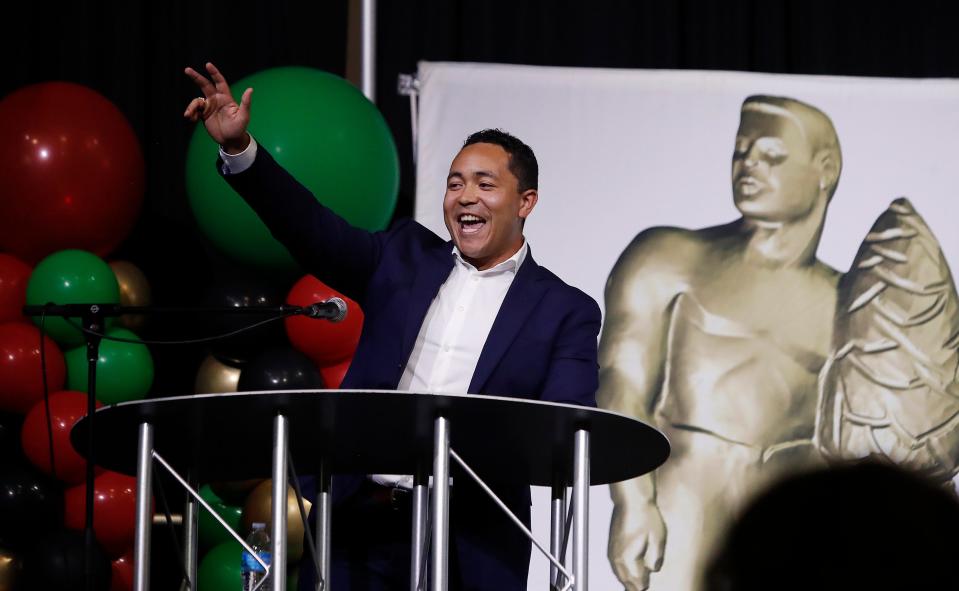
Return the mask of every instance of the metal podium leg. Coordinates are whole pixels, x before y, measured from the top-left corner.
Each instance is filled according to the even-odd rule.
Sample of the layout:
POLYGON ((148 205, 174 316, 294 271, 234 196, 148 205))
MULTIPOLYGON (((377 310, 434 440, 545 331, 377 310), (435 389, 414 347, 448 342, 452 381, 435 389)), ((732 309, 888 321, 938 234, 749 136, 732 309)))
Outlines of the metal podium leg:
POLYGON ((434 428, 433 494, 432 503, 432 555, 431 572, 432 590, 437 591, 447 591, 448 585, 448 531, 449 523, 448 519, 449 470, 449 421, 441 416, 435 419, 434 428))
POLYGON ((590 476, 589 471, 589 432, 584 430, 577 430, 574 437, 574 461, 573 506, 574 519, 573 528, 573 547, 572 564, 576 591, 588 591, 588 520, 590 476))
MULTIPOLYGON (((566 513, 566 486, 554 485, 552 489, 551 512, 550 553, 557 558, 561 555, 565 531, 566 513)), ((549 580, 551 589, 559 586, 558 583, 560 573, 559 569, 551 563, 549 580)))
POLYGON ((410 587, 411 591, 425 591, 425 573, 424 566, 428 556, 426 545, 427 535, 427 517, 429 509, 429 492, 427 480, 422 474, 415 474, 414 479, 412 514, 411 567, 410 587))
POLYGON ((272 542, 272 560, 270 568, 270 587, 272 591, 285 591, 287 574, 286 564, 287 560, 287 529, 288 501, 287 482, 288 420, 283 414, 277 414, 274 419, 273 464, 272 487, 272 530, 271 534, 272 542))
MULTIPOLYGON (((183 527, 183 536, 184 540, 183 551, 185 569, 188 577, 188 587, 182 585, 181 588, 188 588, 195 591, 197 583, 198 555, 198 525, 199 505, 193 497, 188 494, 184 512, 183 527)), ((190 478, 191 487, 197 487, 196 479, 190 478)))
POLYGON ((317 557, 319 564, 317 579, 316 591, 328 591, 331 563, 331 476, 329 472, 327 463, 323 462, 318 479, 317 496, 315 508, 316 513, 317 557))
POLYGON ((152 470, 153 448, 153 425, 149 423, 141 423, 139 427, 137 457, 136 513, 134 551, 134 576, 133 587, 134 591, 148 591, 150 580, 150 557, 152 518, 152 470))

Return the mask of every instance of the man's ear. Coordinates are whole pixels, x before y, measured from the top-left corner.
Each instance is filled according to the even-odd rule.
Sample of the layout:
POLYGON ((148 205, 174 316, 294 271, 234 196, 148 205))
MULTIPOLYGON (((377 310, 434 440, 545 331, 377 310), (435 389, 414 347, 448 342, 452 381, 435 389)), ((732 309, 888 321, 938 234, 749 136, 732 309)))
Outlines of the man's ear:
POLYGON ((520 199, 519 217, 525 220, 530 215, 538 200, 538 193, 537 189, 528 189, 521 194, 520 199))
POLYGON ((824 190, 829 189, 831 194, 833 189, 838 181, 840 170, 840 165, 838 155, 834 149, 823 149, 815 157, 815 162, 820 172, 819 189, 824 190))

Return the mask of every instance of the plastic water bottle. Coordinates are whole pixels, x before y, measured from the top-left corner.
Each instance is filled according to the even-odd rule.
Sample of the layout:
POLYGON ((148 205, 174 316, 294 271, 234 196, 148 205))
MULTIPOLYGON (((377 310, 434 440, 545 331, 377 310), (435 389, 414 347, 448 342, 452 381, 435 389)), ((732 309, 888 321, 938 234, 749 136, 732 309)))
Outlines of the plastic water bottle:
MULTIPOLYGON (((260 591, 266 591, 268 583, 260 583, 267 578, 267 573, 263 567, 250 553, 244 550, 241 559, 242 587, 243 591, 252 591, 256 588, 260 591)), ((254 551, 267 565, 271 565, 271 542, 264 523, 252 523, 252 530, 246 539, 247 543, 254 551)))

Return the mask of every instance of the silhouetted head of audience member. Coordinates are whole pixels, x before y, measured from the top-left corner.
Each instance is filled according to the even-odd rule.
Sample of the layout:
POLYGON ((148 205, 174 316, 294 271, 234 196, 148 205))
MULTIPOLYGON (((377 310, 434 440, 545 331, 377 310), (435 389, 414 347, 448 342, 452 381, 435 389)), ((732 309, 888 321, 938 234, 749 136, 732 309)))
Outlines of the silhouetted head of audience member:
POLYGON ((879 590, 958 589, 959 577, 955 564, 959 554, 959 504, 953 490, 891 465, 869 462, 832 467, 798 475, 780 481, 756 498, 733 524, 705 570, 704 591, 743 591, 796 589, 821 590, 879 590))

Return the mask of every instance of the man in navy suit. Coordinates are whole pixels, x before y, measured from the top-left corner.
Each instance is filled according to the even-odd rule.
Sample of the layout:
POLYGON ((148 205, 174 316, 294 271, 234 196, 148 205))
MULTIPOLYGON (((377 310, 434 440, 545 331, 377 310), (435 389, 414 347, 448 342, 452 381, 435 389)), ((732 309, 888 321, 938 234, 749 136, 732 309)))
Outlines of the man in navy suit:
MULTIPOLYGON (((192 121, 202 120, 212 138, 220 144, 220 171, 306 270, 361 304, 365 314, 363 331, 351 365, 341 387, 349 389, 386 389, 499 395, 595 406, 600 309, 590 297, 566 284, 533 260, 523 234, 524 222, 537 204, 537 163, 531 149, 516 138, 496 129, 471 134, 451 164, 443 206, 450 242, 411 220, 398 221, 389 230, 372 233, 353 227, 322 204, 257 145, 246 130, 249 121, 252 89, 246 89, 238 105, 221 73, 208 62, 209 79, 189 68, 185 69, 204 94, 190 103, 183 115, 192 121)), ((411 517, 380 499, 395 499, 408 483, 403 477, 379 476, 336 479, 333 524, 332 589, 406 589, 409 583, 411 517)), ((470 480, 455 473, 450 505, 450 588, 506 591, 526 589, 531 544, 470 480)), ((530 488, 502 485, 493 488, 527 526, 530 518, 530 488)), ((311 561, 303 561, 300 589, 314 589, 311 561)))

